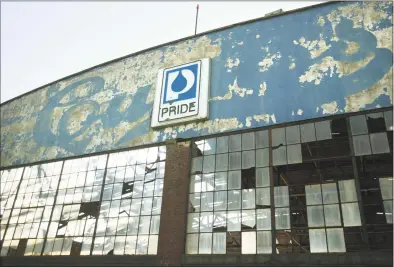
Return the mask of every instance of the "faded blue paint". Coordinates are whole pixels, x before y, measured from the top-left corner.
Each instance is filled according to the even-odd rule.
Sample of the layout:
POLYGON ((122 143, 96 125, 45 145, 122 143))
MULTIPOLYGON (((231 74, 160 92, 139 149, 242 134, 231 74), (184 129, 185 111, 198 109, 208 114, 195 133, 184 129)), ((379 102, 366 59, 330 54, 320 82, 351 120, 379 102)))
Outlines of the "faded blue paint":
MULTIPOLYGON (((240 88, 252 89, 253 93, 242 97, 233 91, 231 99, 210 101, 210 120, 235 118, 240 122, 237 126, 223 130, 229 131, 315 118, 324 116, 321 105, 336 101, 337 107, 335 114, 346 112, 346 98, 376 85, 391 70, 393 54, 389 48, 377 48, 378 40, 373 31, 379 29, 391 29, 391 43, 392 41, 392 3, 374 7, 370 10, 387 14, 387 18, 377 21, 368 29, 364 27, 357 28, 352 20, 342 17, 335 29, 336 36, 339 40, 334 39, 333 27, 327 16, 334 11, 341 12, 341 8, 349 6, 356 3, 335 3, 312 9, 259 21, 212 33, 206 35, 212 46, 218 45, 222 48, 220 54, 212 58, 211 89, 211 98, 222 97, 229 92, 229 85, 233 85, 235 78, 240 88), (357 68, 350 75, 338 76, 338 66, 333 66, 332 74, 324 76, 319 85, 312 82, 300 82, 300 78, 313 64, 320 64, 323 58, 332 57, 336 62, 351 63, 366 59, 370 54, 375 55, 365 67, 357 68), (293 43, 302 37, 310 41, 323 39, 330 48, 317 57, 312 58, 309 50, 293 43), (260 72, 259 62, 270 55, 277 54, 281 56, 264 72, 260 72), (275 115, 276 121, 253 120, 253 116, 261 114, 275 115), (359 50, 352 54, 344 54, 349 45, 344 41, 358 43, 359 50), (231 68, 231 73, 225 65, 228 58, 239 58, 240 64, 231 68), (259 97, 259 88, 262 83, 266 84, 265 94, 259 97), (317 23, 318 17, 324 17, 325 25, 317 23), (246 117, 251 117, 250 126, 246 124, 246 117), (290 71, 289 65, 294 62, 296 67, 290 71), (301 108, 302 115, 295 114, 301 108)), ((158 142, 174 137, 163 129, 159 131, 157 139, 149 141, 138 141, 139 138, 153 132, 150 128, 150 119, 143 120, 134 127, 126 131, 121 138, 106 139, 90 146, 93 137, 97 138, 100 129, 111 129, 125 122, 136 122, 152 109, 152 103, 147 103, 148 96, 154 83, 150 83, 137 89, 135 93, 129 94, 120 89, 120 80, 107 81, 93 72, 89 77, 78 80, 63 88, 57 83, 48 87, 45 96, 45 102, 40 110, 32 113, 31 117, 37 119, 32 131, 21 132, 16 134, 2 129, 1 144, 2 166, 20 164, 35 161, 116 149, 130 146, 130 141, 135 141, 133 145, 158 142), (68 128, 73 112, 82 106, 88 107, 92 110, 81 123, 81 129, 71 134, 68 128), (67 103, 62 104, 61 100, 78 87, 89 84, 87 96, 71 96, 67 103), (51 131, 51 121, 55 108, 65 108, 55 133, 51 131), (99 103, 92 97, 106 90, 112 91, 113 95, 107 102, 99 103), (30 140, 35 140, 29 153, 19 154, 12 149, 18 144, 22 147, 30 140), (132 96, 132 103, 121 112, 120 108, 125 98, 132 96), (38 152, 40 148, 57 147, 56 155, 48 155, 49 151, 38 152), (100 113, 100 107, 109 105, 105 113, 100 113)), ((224 131, 219 129, 214 130, 210 127, 182 130, 174 126, 175 138, 188 138, 224 131)), ((392 99, 386 94, 381 94, 370 102, 360 106, 357 110, 369 109, 392 106, 392 99)), ((160 62, 164 64, 177 49, 173 44, 157 49, 161 54, 157 62, 152 61, 150 67, 158 70, 160 62)), ((26 119, 23 114, 19 116, 1 116, 1 126, 24 124, 26 119)), ((2 111, 8 111, 18 106, 18 99, 1 107, 2 111), (15 106, 9 107, 13 102, 15 106)), ((185 53, 192 53, 199 37, 193 39, 185 53)), ((392 84, 382 84, 384 92, 392 91, 392 84)), ((128 73, 126 71, 119 76, 126 81, 128 73)), ((360 2, 355 5, 363 9, 365 4, 360 2)))

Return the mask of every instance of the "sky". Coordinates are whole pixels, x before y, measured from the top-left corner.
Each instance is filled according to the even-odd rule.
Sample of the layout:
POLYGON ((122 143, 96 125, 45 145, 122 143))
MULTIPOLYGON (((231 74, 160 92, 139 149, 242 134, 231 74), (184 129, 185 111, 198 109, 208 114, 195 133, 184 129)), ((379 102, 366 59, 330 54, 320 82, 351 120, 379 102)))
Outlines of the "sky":
POLYGON ((1 2, 1 103, 17 96, 64 77, 108 61, 151 47, 175 40, 193 35, 195 26, 196 4, 200 6, 199 12, 197 33, 203 32, 252 19, 262 17, 267 13, 280 9, 287 11, 320 3, 311 1, 299 2, 268 1, 254 2, 188 2, 183 2, 1 2))

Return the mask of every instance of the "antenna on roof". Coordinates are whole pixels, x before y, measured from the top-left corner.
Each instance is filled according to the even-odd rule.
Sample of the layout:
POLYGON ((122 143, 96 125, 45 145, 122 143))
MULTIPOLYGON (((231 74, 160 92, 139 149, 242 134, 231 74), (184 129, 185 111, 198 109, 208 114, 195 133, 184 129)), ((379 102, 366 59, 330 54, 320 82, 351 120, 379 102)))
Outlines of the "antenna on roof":
POLYGON ((195 36, 197 32, 197 26, 198 18, 199 4, 197 4, 196 9, 196 14, 195 29, 195 36))

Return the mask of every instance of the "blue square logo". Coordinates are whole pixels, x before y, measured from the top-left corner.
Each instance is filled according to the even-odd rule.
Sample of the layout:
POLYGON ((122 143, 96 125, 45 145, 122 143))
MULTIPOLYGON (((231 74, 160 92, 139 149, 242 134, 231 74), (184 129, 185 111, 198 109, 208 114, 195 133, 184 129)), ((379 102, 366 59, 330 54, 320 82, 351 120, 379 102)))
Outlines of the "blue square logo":
POLYGON ((196 62, 196 63, 178 67, 165 71, 165 78, 164 91, 163 104, 172 103, 180 101, 192 99, 196 98, 197 92, 197 86, 199 77, 200 67, 200 62, 196 62))

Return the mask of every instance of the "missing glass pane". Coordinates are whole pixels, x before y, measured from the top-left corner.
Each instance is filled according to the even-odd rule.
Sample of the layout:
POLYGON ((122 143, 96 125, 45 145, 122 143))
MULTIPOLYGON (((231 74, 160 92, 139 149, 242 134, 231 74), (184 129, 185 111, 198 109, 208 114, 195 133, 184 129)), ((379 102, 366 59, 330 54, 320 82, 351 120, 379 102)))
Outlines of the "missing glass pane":
POLYGON ((241 177, 242 181, 241 188, 244 189, 248 189, 255 188, 256 186, 256 176, 255 178, 256 171, 254 167, 247 169, 242 169, 241 172, 241 177))
POLYGON ((378 112, 380 113, 371 113, 366 115, 367 120, 368 132, 371 133, 375 133, 382 132, 386 131, 386 127, 384 118, 382 113, 378 112))
POLYGON ((241 232, 227 232, 227 238, 226 236, 227 241, 226 246, 226 254, 230 254, 236 255, 241 254, 241 249, 242 245, 241 238, 241 232))

